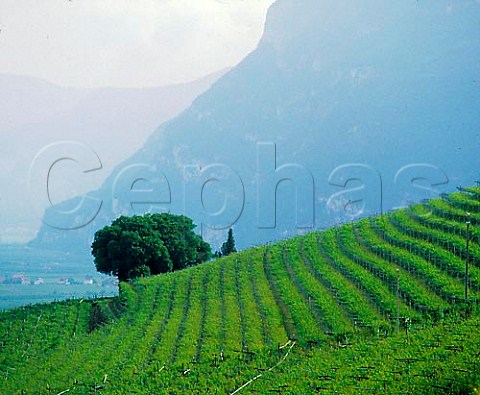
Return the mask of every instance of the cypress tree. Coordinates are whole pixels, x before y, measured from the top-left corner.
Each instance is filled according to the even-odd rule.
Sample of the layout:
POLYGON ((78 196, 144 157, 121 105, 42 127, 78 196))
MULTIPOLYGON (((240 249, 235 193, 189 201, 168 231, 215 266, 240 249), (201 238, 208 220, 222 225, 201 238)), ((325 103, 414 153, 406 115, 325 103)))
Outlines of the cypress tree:
POLYGON ((230 228, 228 232, 227 240, 223 244, 221 248, 221 254, 222 256, 226 256, 237 251, 235 247, 235 241, 233 235, 233 230, 230 228))

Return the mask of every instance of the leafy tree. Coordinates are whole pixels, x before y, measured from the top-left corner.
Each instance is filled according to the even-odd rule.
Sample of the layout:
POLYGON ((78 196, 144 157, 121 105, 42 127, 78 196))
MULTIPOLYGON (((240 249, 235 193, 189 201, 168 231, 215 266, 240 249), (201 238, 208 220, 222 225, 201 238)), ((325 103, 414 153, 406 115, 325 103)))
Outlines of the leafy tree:
POLYGON ((174 270, 182 269, 188 266, 200 263, 210 259, 211 255, 210 245, 199 236, 194 233, 195 225, 191 219, 185 216, 180 216, 168 214, 154 214, 147 217, 153 221, 154 227, 159 233, 169 253, 174 270))
POLYGON ((222 245, 221 250, 221 254, 222 256, 226 256, 232 253, 237 252, 235 245, 235 241, 233 235, 233 230, 229 228, 227 239, 222 245))
POLYGON ((151 275, 151 271, 149 267, 146 265, 140 265, 132 268, 129 272, 128 276, 129 278, 146 277, 151 275))
POLYGON ((148 214, 144 216, 120 217, 111 224, 96 232, 92 247, 92 252, 97 270, 100 272, 117 276, 122 281, 142 276, 158 274, 180 269, 203 262, 210 259, 211 252, 209 244, 202 240, 202 238, 194 233, 195 226, 192 220, 184 216, 168 214, 148 214))

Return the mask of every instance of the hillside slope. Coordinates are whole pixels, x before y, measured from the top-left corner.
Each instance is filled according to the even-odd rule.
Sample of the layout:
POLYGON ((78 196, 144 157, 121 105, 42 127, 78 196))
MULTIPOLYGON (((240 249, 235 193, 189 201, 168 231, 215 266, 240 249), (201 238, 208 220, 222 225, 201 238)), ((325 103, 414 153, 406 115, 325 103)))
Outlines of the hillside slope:
POLYGON ((480 382, 480 374, 477 370, 480 322, 477 314, 480 291, 480 188, 467 188, 460 192, 406 210, 252 249, 178 272, 139 280, 131 284, 123 283, 120 298, 100 301, 73 301, 14 310, 0 314, 0 392, 7 394, 85 394, 93 393, 124 394, 232 393, 252 378, 257 377, 242 393, 265 393, 267 382, 269 391, 287 393, 315 393, 323 390, 353 393, 373 388, 384 393, 466 393, 480 382), (467 301, 464 297, 464 274, 467 238, 469 242, 468 258, 470 266, 467 301), (467 235, 465 220, 472 221, 467 235))

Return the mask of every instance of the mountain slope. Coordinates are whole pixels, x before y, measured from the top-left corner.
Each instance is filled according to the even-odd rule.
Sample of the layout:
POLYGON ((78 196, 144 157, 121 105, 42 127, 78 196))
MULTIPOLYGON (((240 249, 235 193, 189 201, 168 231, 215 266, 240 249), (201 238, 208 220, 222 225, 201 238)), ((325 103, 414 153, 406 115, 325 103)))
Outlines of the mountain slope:
POLYGON ((278 0, 268 13, 264 35, 257 49, 216 83, 177 118, 160 126, 141 150, 117 167, 102 187, 90 195, 98 202, 75 211, 75 215, 59 218, 57 211, 76 208, 78 200, 47 210, 44 225, 34 244, 87 249, 95 231, 120 214, 167 210, 192 216, 206 237, 215 244, 220 244, 228 228, 234 225, 238 243, 241 248, 283 238, 288 235, 383 211, 454 189, 456 185, 471 184, 478 176, 480 133, 480 121, 476 114, 480 104, 478 81, 480 50, 478 19, 480 15, 480 5, 474 1, 407 1, 392 5, 383 1, 350 1, 278 0), (81 228, 74 231, 57 231, 51 227, 66 229, 81 228), (99 214, 95 216, 99 201, 103 201, 99 214), (143 192, 133 194, 132 188, 143 192))
POLYGON ((193 99, 210 87, 213 82, 221 76, 221 71, 190 83, 146 89, 104 89, 82 90, 58 87, 40 79, 23 76, 0 75, 0 165, 2 172, 0 179, 3 187, 0 191, 0 213, 2 228, 0 235, 0 242, 25 242, 32 239, 39 229, 43 212, 48 206, 98 188, 118 163, 139 148, 158 124, 174 117, 190 105, 193 99), (28 187, 30 166, 35 165, 45 173, 58 157, 56 152, 49 152, 48 147, 66 141, 79 142, 75 151, 64 148, 60 156, 75 156, 75 164, 64 161, 53 167, 49 181, 49 196, 45 196, 46 178, 34 179, 30 191, 28 187), (101 169, 85 175, 82 170, 90 165, 92 155, 98 156, 97 161, 101 162, 101 169), (46 149, 47 164, 35 162, 37 154, 46 149))
POLYGON ((0 332, 2 341, 0 387, 3 393, 60 393, 67 390, 75 395, 98 391, 110 394, 143 393, 232 393, 253 377, 257 379, 245 392, 269 389, 286 393, 311 393, 320 390, 361 393, 368 388, 390 393, 439 393, 464 393, 480 382, 478 371, 470 367, 478 358, 478 299, 480 295, 480 252, 478 224, 480 220, 480 188, 468 188, 462 192, 402 211, 252 249, 181 271, 122 284, 120 299, 72 302, 23 308, 0 315, 0 332), (468 302, 464 297, 464 274, 466 237, 470 240, 468 302), (466 233, 465 217, 473 223, 466 233))

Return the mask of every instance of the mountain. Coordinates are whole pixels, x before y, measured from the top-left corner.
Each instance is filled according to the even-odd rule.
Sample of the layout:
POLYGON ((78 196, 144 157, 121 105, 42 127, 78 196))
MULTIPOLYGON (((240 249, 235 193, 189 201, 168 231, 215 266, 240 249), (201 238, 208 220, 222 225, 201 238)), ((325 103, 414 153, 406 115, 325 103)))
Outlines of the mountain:
POLYGON ((480 104, 479 74, 480 44, 480 3, 471 0, 451 1, 408 1, 393 3, 384 1, 278 0, 268 12, 264 34, 256 50, 220 79, 176 118, 161 125, 139 151, 115 168, 102 187, 82 199, 76 198, 47 210, 42 228, 32 245, 88 250, 94 232, 118 215, 167 210, 191 216, 207 239, 219 246, 224 239, 228 228, 234 226, 237 245, 241 248, 271 241, 296 233, 381 212, 455 189, 458 185, 473 183, 479 174, 480 119, 477 115, 480 104))
MULTIPOLYGON (((46 164, 35 160, 37 154, 42 152, 49 161, 59 150, 52 150, 52 144, 67 141, 75 141, 74 150, 76 162, 64 161, 50 173, 49 197, 54 204, 98 188, 118 163, 136 151, 159 124, 174 117, 190 105, 194 98, 205 91, 224 72, 219 72, 190 83, 155 88, 135 89, 118 89, 106 88, 86 90, 59 87, 40 79, 24 76, 0 74, 0 164, 2 171, 0 181, 3 186, 0 190, 0 216, 2 223, 1 242, 24 242, 33 238, 40 227, 43 212, 50 204, 45 193, 45 179, 33 180, 30 192, 28 187, 29 169, 32 165, 42 166, 46 164), (92 155, 102 168, 84 177, 81 167, 89 164, 92 155)), ((60 149, 67 149, 72 156, 72 145, 60 144, 60 149)), ((38 171, 49 171, 48 166, 38 171)))

